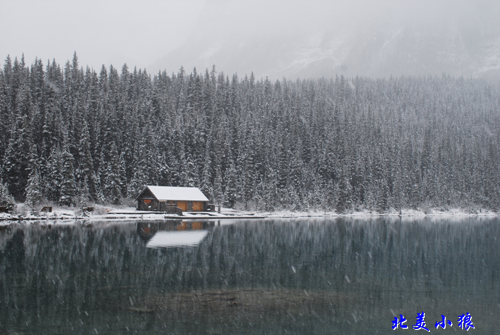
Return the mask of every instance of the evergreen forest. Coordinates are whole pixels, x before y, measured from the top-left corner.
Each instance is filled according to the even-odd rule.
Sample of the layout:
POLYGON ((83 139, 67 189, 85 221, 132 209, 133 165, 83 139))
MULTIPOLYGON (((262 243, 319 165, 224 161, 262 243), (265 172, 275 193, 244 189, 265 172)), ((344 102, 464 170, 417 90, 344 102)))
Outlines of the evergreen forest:
POLYGON ((477 208, 497 210, 500 206, 500 96, 498 86, 479 79, 450 77, 346 78, 287 80, 258 79, 253 76, 227 75, 214 69, 168 74, 164 71, 152 76, 144 70, 103 66, 99 71, 81 67, 76 54, 63 67, 54 60, 45 64, 40 59, 29 65, 22 59, 7 57, 0 72, 0 135, 1 197, 10 196, 33 207, 46 202, 70 206, 95 203, 130 203, 146 185, 183 186, 198 186, 213 203, 235 208, 257 210, 335 210, 342 213, 365 209, 382 211, 416 208, 477 208))

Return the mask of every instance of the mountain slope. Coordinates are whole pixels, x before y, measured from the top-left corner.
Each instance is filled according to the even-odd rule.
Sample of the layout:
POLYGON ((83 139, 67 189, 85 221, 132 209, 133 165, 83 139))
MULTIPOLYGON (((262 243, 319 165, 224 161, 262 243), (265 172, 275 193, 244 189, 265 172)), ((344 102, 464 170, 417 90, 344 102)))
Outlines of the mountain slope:
POLYGON ((352 6, 338 0, 332 4, 318 0, 312 2, 311 7, 304 7, 297 3, 273 2, 273 7, 261 1, 208 1, 190 38, 181 47, 160 59, 150 69, 176 71, 183 65, 189 71, 195 66, 199 71, 216 65, 217 69, 229 73, 237 73, 241 76, 253 72, 258 77, 268 76, 274 78, 318 77, 339 75, 383 77, 405 75, 440 75, 444 73, 456 76, 500 77, 500 27, 493 14, 500 6, 482 0, 472 4, 465 1, 441 1, 439 6, 428 1, 405 1, 381 1, 376 4, 358 0, 352 6))

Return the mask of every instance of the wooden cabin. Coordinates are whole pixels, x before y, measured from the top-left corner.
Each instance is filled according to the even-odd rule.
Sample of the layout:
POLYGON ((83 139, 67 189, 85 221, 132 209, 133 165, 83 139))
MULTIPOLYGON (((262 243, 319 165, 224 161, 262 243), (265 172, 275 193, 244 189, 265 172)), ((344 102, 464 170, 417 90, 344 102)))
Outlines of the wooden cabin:
POLYGON ((170 212, 172 208, 179 208, 183 211, 191 212, 204 211, 209 211, 208 198, 202 193, 200 189, 193 187, 178 187, 156 186, 146 186, 136 199, 138 210, 170 212))

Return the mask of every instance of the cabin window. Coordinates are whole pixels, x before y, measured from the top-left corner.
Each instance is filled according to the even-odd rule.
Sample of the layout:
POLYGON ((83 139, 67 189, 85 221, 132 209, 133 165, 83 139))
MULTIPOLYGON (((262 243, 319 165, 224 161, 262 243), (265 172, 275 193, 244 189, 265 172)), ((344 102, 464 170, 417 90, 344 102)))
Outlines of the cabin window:
POLYGON ((146 205, 149 205, 151 202, 151 200, 143 200, 146 205))

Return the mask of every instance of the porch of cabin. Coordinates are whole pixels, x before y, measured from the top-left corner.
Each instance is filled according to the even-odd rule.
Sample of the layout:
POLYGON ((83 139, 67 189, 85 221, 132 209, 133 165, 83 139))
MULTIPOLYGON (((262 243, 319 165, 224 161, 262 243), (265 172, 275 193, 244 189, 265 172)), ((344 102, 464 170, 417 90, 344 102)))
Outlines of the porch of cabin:
POLYGON ((199 212, 206 211, 210 210, 210 209, 206 202, 198 201, 158 201, 157 199, 150 197, 145 198, 137 199, 137 209, 147 211, 161 211, 170 212, 172 207, 181 209, 184 212, 199 212))

